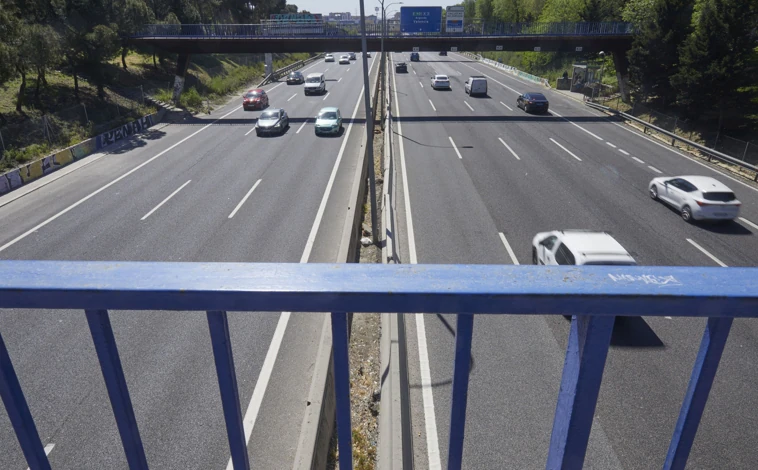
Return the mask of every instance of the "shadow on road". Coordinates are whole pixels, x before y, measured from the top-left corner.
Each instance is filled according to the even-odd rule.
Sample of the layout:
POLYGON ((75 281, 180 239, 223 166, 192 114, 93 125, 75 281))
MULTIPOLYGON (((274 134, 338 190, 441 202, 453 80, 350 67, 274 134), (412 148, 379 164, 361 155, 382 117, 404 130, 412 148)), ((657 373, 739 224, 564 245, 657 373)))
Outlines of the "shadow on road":
POLYGON ((664 348, 664 344, 649 325, 645 321, 642 317, 617 317, 613 329, 610 345, 616 347, 643 348, 664 348))

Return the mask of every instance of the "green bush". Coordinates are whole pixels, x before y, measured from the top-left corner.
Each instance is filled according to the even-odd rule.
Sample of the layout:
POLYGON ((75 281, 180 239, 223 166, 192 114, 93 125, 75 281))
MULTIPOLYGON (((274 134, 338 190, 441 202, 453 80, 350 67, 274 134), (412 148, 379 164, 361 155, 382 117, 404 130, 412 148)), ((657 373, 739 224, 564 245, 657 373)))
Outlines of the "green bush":
POLYGON ((167 89, 160 89, 154 96, 155 99, 163 102, 167 103, 171 102, 173 98, 173 94, 171 90, 167 89))
POLYGON ((196 109, 201 107, 203 99, 195 88, 191 86, 191 88, 183 93, 180 98, 180 103, 182 107, 196 109))

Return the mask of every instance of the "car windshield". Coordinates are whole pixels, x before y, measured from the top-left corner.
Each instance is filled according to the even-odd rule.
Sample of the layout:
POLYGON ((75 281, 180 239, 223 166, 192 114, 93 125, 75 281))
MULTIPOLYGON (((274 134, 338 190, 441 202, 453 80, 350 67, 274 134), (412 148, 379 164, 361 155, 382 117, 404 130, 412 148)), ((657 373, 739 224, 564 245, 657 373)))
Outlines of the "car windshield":
POLYGON ((260 115, 259 119, 263 120, 267 120, 278 119, 279 115, 278 111, 266 111, 260 115))
POLYGON ((305 80, 309 83, 320 83, 320 78, 318 77, 310 77, 305 80))
POLYGON ((703 199, 713 201, 727 202, 735 200, 736 198, 735 194, 731 192, 703 192, 703 199))
POLYGON ((262 93, 256 91, 254 92, 248 92, 245 96, 246 98, 250 98, 260 96, 261 94, 262 93))
POLYGON ((528 94, 527 97, 529 99, 541 101, 546 101, 546 100, 545 96, 540 93, 530 93, 532 94, 528 94))
POLYGON ((327 120, 336 120, 337 118, 337 113, 332 111, 326 111, 328 112, 323 112, 319 114, 318 119, 327 120))

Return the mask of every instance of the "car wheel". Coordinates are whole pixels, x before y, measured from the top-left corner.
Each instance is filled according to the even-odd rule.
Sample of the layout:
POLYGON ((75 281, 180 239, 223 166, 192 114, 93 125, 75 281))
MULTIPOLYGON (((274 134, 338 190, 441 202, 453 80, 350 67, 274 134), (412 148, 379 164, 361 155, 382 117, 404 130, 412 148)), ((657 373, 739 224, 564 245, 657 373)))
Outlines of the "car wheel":
POLYGON ((256 131, 256 136, 259 137, 261 136, 261 134, 257 129, 256 131))
POLYGON ((657 200, 658 198, 658 194, 657 187, 654 185, 650 187, 650 192, 649 190, 650 196, 653 200, 657 200))
POLYGON ((532 248, 532 262, 534 265, 538 265, 538 259, 537 252, 535 248, 532 248))
POLYGON ((691 210, 689 206, 685 205, 682 209, 681 211, 681 215, 683 219, 687 222, 691 223, 693 221, 692 216, 691 210))

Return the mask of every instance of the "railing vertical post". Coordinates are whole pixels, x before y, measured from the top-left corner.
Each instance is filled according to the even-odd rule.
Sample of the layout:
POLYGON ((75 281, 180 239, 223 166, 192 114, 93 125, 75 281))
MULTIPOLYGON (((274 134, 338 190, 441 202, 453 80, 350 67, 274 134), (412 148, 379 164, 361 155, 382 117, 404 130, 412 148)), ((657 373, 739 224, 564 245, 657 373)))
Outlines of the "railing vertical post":
POLYGON ((461 469, 464 438, 464 433, 468 390, 471 354, 474 314, 458 314, 455 341, 455 359, 453 376, 451 413, 449 439, 448 470, 456 470, 461 469))
POLYGON ((128 464, 131 470, 142 469, 148 470, 146 458, 122 366, 107 310, 85 310, 87 320, 106 386, 128 464))
POLYGON ((0 395, 23 453, 31 470, 47 470, 51 468, 38 433, 37 429, 22 390, 3 339, 0 334, 0 395))
POLYGON ((684 469, 704 410, 733 321, 733 318, 709 318, 702 338, 700 347, 686 393, 684 397, 679 417, 677 422, 664 465, 664 470, 684 469))
POLYGON ((556 469, 567 470, 582 468, 595 410, 615 317, 611 316, 593 316, 579 315, 572 318, 562 377, 553 426, 546 468, 550 470, 556 469))
POLYGON ((333 358, 336 406, 338 438, 339 464, 340 470, 352 470, 351 414, 350 389, 349 358, 347 314, 343 312, 332 312, 331 321, 333 344, 333 358))
POLYGON ((226 311, 208 311, 207 316, 219 386, 228 437, 232 463, 235 470, 249 470, 249 463, 247 445, 242 418, 236 375, 233 358, 227 315, 226 311))

